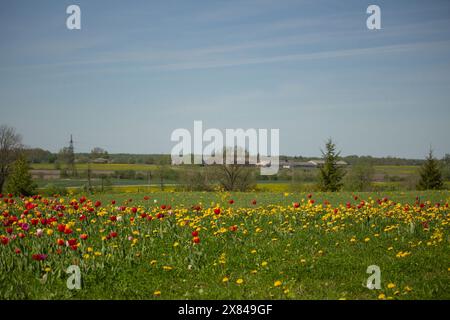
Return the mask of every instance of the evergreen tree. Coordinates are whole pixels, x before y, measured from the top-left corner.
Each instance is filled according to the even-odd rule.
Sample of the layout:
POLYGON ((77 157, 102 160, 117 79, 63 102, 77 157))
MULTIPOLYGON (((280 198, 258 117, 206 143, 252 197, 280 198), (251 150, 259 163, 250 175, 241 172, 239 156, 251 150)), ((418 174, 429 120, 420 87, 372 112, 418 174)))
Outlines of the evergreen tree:
POLYGON ((330 137, 325 146, 326 152, 322 151, 324 163, 320 168, 319 180, 320 178, 319 184, 322 191, 333 191, 331 192, 339 191, 343 184, 341 181, 345 174, 345 171, 337 164, 340 152, 336 152, 336 147, 330 137))
POLYGON ((31 175, 29 171, 29 166, 27 161, 22 154, 13 164, 11 173, 8 178, 6 182, 6 192, 11 193, 17 196, 22 195, 27 196, 31 195, 35 192, 36 186, 33 181, 31 175))
POLYGON ((433 157, 433 152, 431 148, 425 162, 422 166, 420 170, 420 180, 417 186, 418 189, 421 190, 440 189, 443 187, 443 183, 442 174, 439 165, 438 161, 433 157))

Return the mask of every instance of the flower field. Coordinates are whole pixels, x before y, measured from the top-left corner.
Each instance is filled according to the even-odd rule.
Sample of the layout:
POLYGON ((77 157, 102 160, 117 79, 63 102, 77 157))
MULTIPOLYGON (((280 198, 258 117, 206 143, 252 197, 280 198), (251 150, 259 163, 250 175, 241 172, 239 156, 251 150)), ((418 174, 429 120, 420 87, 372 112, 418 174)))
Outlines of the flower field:
POLYGON ((450 279, 449 212, 450 192, 436 192, 378 194, 324 193, 311 194, 295 193, 186 193, 178 192, 58 197, 44 197, 16 198, 5 195, 0 196, 0 298, 5 299, 376 299, 450 299, 450 279), (369 275, 366 271, 369 265, 378 265, 381 271, 381 289, 370 290, 365 286, 369 275), (70 265, 80 266, 82 289, 69 290, 65 283, 70 276, 66 271, 70 265))

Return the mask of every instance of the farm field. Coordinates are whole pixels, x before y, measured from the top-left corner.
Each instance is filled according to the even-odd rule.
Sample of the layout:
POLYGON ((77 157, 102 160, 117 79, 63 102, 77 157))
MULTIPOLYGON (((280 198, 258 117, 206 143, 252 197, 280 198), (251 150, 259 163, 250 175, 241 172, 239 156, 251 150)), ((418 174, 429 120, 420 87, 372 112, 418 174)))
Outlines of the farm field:
POLYGON ((292 193, 274 192, 252 193, 201 192, 161 192, 102 194, 87 196, 76 194, 66 197, 10 198, 4 194, 1 199, 0 260, 0 299, 289 299, 450 299, 449 191, 431 192, 340 193, 292 193), (80 266, 82 285, 80 290, 68 290, 66 269, 71 265, 80 266), (366 286, 369 265, 378 265, 381 271, 381 289, 369 290, 366 286))
MULTIPOLYGON (((157 165, 149 164, 133 164, 111 163, 90 163, 91 170, 100 171, 126 171, 130 170, 139 171, 144 171, 153 170, 157 169, 157 165)), ((419 166, 407 165, 375 165, 374 168, 376 174, 403 175, 413 174, 417 173, 419 166)), ((55 164, 51 163, 32 163, 30 165, 31 169, 38 170, 55 170, 55 164)), ((76 163, 76 169, 79 170, 84 171, 88 169, 88 163, 76 163)), ((184 167, 176 166, 171 167, 177 169, 184 167)))

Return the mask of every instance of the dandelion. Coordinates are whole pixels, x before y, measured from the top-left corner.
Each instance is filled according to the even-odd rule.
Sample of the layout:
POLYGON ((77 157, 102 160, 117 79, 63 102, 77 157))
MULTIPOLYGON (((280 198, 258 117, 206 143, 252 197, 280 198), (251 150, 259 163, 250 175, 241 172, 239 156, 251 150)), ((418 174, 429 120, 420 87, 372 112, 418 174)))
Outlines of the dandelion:
POLYGON ((279 280, 278 280, 274 282, 274 287, 278 287, 282 285, 282 282, 279 280))
POLYGON ((153 295, 156 296, 160 296, 161 295, 161 291, 157 290, 158 291, 154 291, 153 295))
POLYGON ((393 283, 390 283, 386 286, 390 289, 394 288, 397 286, 393 283))
POLYGON ((236 280, 236 284, 240 285, 241 284, 245 281, 241 278, 240 278, 236 280))
POLYGON ((405 251, 406 252, 401 251, 397 253, 396 256, 398 258, 403 258, 408 256, 412 253, 411 252, 405 251))
POLYGON ((224 277, 222 280, 223 283, 225 283, 229 281, 229 278, 228 277, 224 277))
POLYGON ((405 286, 404 289, 405 292, 411 292, 412 290, 412 288, 408 286, 405 286))

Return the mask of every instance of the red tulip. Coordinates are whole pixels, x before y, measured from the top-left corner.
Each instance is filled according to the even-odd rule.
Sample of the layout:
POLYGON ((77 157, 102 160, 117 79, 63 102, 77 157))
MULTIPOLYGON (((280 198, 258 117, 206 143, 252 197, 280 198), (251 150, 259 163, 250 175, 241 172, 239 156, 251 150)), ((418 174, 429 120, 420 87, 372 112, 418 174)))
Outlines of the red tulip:
POLYGON ((192 234, 193 237, 197 237, 199 233, 197 232, 199 231, 193 231, 192 234))
POLYGON ((233 198, 232 200, 231 198, 229 201, 229 204, 233 204, 234 202, 233 198))
POLYGON ((42 261, 46 259, 48 255, 44 254, 33 254, 32 257, 32 259, 38 261, 42 261))
POLYGON ((86 234, 81 234, 80 237, 82 240, 86 240, 88 237, 88 235, 86 234))
POLYGON ((258 202, 254 199, 252 202, 253 205, 256 205, 257 203, 258 202))
POLYGON ((200 243, 200 238, 198 237, 194 237, 193 240, 194 243, 196 244, 200 243))
POLYGON ((293 204, 294 208, 299 208, 300 204, 297 202, 296 202, 293 204))
POLYGON ((221 213, 221 209, 219 208, 215 208, 214 211, 215 214, 218 215, 221 213))
POLYGON ((2 236, 0 237, 0 241, 3 245, 7 245, 9 242, 9 238, 4 236, 2 236))

